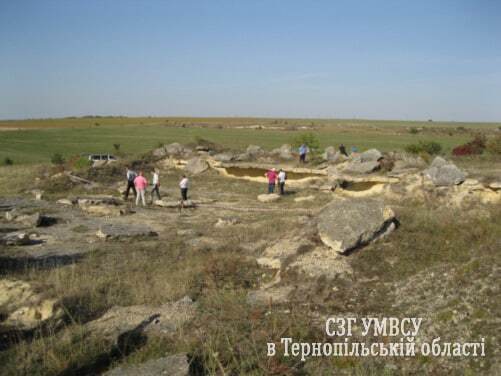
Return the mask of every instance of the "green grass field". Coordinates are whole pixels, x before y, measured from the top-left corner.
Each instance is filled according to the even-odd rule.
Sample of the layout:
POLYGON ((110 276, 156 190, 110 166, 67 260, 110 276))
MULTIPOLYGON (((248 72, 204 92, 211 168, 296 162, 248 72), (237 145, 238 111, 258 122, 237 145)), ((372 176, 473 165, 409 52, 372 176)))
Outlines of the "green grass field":
POLYGON ((311 130, 319 137, 322 147, 343 143, 348 147, 355 145, 361 150, 374 147, 384 151, 403 149, 406 145, 422 140, 432 140, 440 142, 447 153, 453 147, 469 140, 474 132, 495 133, 501 123, 457 123, 345 120, 265 119, 241 118, 139 118, 113 117, 85 117, 75 118, 11 121, 0 121, 0 162, 8 157, 16 164, 48 162, 54 153, 59 153, 66 157, 86 153, 114 153, 113 144, 120 144, 120 151, 130 156, 143 153, 157 147, 160 143, 167 144, 172 142, 189 143, 200 137, 230 148, 241 149, 250 144, 257 144, 266 149, 274 148, 286 143, 292 143, 297 135, 311 130), (248 128, 259 124, 263 129, 248 128))

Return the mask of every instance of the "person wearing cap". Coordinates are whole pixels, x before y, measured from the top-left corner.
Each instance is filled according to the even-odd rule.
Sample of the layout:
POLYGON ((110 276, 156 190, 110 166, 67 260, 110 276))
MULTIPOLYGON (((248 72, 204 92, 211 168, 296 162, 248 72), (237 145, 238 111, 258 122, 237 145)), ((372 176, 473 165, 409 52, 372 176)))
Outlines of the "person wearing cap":
POLYGON ((279 183, 280 195, 284 195, 285 193, 285 188, 284 190, 285 185, 285 182, 287 178, 286 172, 282 169, 280 169, 278 175, 277 179, 279 183))
POLYGON ((265 173, 265 177, 267 177, 268 181, 268 194, 274 193, 275 186, 277 178, 277 173, 275 168, 272 168, 265 173))

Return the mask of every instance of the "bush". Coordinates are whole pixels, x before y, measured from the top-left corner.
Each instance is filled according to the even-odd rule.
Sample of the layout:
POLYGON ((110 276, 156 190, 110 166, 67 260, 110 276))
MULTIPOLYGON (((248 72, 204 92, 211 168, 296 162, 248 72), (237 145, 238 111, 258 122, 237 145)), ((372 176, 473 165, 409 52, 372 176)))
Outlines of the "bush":
POLYGON ((416 144, 411 144, 406 146, 405 149, 406 152, 414 154, 426 153, 430 155, 434 155, 439 154, 442 150, 442 145, 434 141, 420 141, 416 144))
POLYGON ((483 136, 477 135, 473 140, 465 144, 458 146, 453 149, 452 154, 456 156, 475 155, 482 154, 486 146, 485 139, 483 136))
POLYGON ((293 146, 296 148, 300 147, 303 144, 307 145, 312 155, 318 154, 318 153, 320 149, 320 143, 316 135, 310 132, 308 133, 302 134, 296 137, 293 142, 293 146))
POLYGON ((417 134, 419 133, 419 129, 414 127, 411 127, 409 130, 410 133, 413 134, 417 134))
POLYGON ((6 166, 14 165, 12 164, 14 163, 12 159, 8 157, 7 156, 4 160, 3 164, 6 166))
POLYGON ((87 157, 83 157, 83 156, 79 158, 73 163, 73 167, 76 169, 83 169, 92 166, 92 161, 90 161, 87 157))
POLYGON ((66 162, 65 161, 63 157, 60 153, 56 153, 52 155, 51 159, 51 163, 55 165, 62 165, 66 162))
POLYGON ((120 150, 121 144, 116 143, 114 144, 113 145, 115 152, 119 152, 120 150))
POLYGON ((486 148, 489 153, 496 155, 501 155, 501 136, 496 136, 492 138, 486 143, 486 148))

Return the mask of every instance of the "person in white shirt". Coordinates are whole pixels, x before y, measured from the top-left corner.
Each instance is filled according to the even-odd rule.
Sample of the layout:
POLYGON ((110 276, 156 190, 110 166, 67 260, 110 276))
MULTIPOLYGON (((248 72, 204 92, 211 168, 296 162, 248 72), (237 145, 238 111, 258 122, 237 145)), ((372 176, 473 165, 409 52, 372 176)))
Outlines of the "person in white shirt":
POLYGON ((159 170, 157 169, 155 169, 152 175, 152 183, 151 198, 151 202, 153 202, 154 193, 156 193, 157 199, 161 201, 161 197, 159 191, 159 170))
POLYGON ((188 200, 188 195, 187 197, 189 185, 189 181, 185 174, 183 175, 179 185, 181 192, 182 201, 184 201, 188 200))
POLYGON ((285 182, 287 178, 286 172, 282 169, 280 169, 278 175, 278 179, 280 191, 280 195, 284 195, 285 191, 284 189, 285 185, 285 182))

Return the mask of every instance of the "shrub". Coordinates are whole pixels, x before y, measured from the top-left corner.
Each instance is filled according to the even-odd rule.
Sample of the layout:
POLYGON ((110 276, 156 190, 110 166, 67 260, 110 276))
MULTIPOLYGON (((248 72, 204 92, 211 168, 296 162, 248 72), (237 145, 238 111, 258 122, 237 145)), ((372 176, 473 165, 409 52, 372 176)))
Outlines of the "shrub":
POLYGON ((74 162, 73 167, 76 169, 83 169, 91 166, 92 164, 92 163, 87 157, 83 157, 83 156, 79 158, 74 162))
POLYGON ((316 135, 310 132, 308 133, 302 134, 296 137, 293 142, 293 146, 297 148, 303 144, 307 145, 310 150, 310 153, 314 155, 319 153, 320 147, 320 143, 316 135))
POLYGON ((420 141, 416 144, 412 144, 408 145, 405 147, 405 151, 414 154, 426 153, 430 155, 434 155, 439 154, 442 150, 442 145, 434 141, 420 141))
POLYGON ((8 157, 7 156, 4 160, 3 164, 6 166, 14 165, 12 164, 14 163, 12 159, 8 157))
POLYGON ((114 144, 113 145, 115 152, 119 152, 120 150, 121 144, 116 143, 114 144))
POLYGON ((410 133, 413 134, 417 134, 419 133, 419 129, 414 127, 411 127, 409 130, 410 133))
POLYGON ((473 140, 465 144, 458 146, 452 150, 452 154, 456 156, 475 155, 482 154, 486 146, 485 139, 483 136, 477 135, 473 140))
POLYGON ((56 153, 52 155, 51 159, 51 163, 55 165, 62 165, 66 162, 65 161, 63 157, 60 153, 56 153))
POLYGON ((496 155, 501 155, 501 136, 495 136, 488 141, 486 145, 486 148, 489 153, 496 155))

